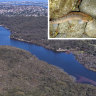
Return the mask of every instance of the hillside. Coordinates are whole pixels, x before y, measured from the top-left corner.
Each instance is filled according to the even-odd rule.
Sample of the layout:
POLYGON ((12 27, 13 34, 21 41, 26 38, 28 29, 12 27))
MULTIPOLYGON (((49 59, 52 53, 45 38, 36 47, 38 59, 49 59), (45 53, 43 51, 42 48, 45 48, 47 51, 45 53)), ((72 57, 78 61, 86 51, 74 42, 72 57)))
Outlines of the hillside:
POLYGON ((18 48, 11 47, 7 46, 0 46, 0 96, 94 96, 92 95, 96 96, 96 87, 91 85, 75 83, 73 77, 70 76, 60 69, 45 62, 39 60, 34 56, 33 56, 28 52, 25 51, 18 48))

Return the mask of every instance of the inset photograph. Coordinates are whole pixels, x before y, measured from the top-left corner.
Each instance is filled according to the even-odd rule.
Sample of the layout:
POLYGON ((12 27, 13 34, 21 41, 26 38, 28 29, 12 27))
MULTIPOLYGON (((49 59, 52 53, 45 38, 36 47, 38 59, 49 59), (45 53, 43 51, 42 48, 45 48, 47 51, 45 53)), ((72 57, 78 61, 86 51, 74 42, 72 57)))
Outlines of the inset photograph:
POLYGON ((49 0, 49 26, 48 39, 95 39, 96 37, 96 11, 95 13, 96 9, 96 0, 49 0))

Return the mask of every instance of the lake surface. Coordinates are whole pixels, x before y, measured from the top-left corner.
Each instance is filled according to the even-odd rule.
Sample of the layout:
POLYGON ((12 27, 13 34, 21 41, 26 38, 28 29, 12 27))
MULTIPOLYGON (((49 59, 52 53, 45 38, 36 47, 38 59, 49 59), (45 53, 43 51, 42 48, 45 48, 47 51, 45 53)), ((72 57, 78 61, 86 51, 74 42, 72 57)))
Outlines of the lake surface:
POLYGON ((65 70, 64 71, 68 73, 68 74, 73 76, 76 77, 78 83, 79 82, 83 83, 87 83, 91 84, 96 85, 96 72, 91 71, 87 69, 77 61, 75 57, 72 53, 68 54, 63 52, 59 53, 49 50, 41 46, 38 46, 36 45, 23 42, 11 39, 10 38, 10 34, 11 34, 9 30, 5 29, 5 28, 0 26, 0 45, 8 45, 12 46, 26 50, 30 52, 34 55, 41 60, 45 61, 50 64, 52 64, 61 68, 65 70))

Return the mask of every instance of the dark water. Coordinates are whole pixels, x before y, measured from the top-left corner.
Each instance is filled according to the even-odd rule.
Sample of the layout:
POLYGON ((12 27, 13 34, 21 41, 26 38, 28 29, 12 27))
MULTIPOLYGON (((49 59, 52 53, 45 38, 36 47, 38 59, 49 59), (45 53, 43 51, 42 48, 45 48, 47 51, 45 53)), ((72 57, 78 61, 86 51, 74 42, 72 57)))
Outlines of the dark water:
POLYGON ((10 39, 10 31, 4 28, 5 27, 0 27, 0 45, 8 45, 12 46, 26 50, 30 52, 34 55, 41 60, 48 62, 50 64, 52 64, 61 68, 65 70, 64 71, 73 76, 77 78, 77 82, 88 83, 92 83, 90 84, 96 85, 96 72, 91 71, 82 66, 75 58, 75 57, 72 53, 68 54, 63 52, 60 53, 54 52, 50 50, 48 50, 43 47, 32 44, 27 43, 23 42, 10 39))

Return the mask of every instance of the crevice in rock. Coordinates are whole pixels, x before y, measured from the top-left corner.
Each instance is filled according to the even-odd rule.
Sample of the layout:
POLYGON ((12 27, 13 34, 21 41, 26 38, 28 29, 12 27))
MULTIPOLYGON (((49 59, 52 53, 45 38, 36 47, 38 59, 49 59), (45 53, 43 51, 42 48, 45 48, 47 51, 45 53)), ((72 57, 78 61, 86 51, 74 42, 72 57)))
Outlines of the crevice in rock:
POLYGON ((85 29, 86 31, 86 27, 88 22, 86 22, 85 25, 84 30, 84 34, 86 34, 85 29))
POLYGON ((78 8, 80 12, 80 6, 83 0, 79 0, 78 3, 79 1, 78 8))

